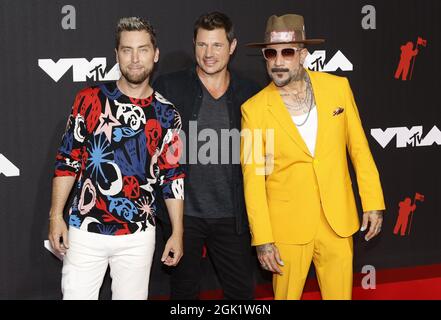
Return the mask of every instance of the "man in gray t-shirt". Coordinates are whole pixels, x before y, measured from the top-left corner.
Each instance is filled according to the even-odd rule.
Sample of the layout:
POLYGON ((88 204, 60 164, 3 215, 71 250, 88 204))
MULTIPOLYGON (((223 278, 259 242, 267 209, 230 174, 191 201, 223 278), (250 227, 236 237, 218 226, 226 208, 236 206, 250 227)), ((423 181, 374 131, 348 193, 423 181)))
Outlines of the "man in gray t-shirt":
POLYGON ((241 140, 235 139, 221 140, 222 135, 230 131, 228 110, 226 93, 217 99, 210 94, 203 84, 201 84, 203 95, 198 117, 197 122, 198 140, 197 138, 198 162, 191 165, 188 180, 191 180, 192 186, 188 191, 189 195, 187 199, 184 203, 184 210, 186 215, 194 217, 205 218, 219 218, 234 217, 233 208, 233 202, 231 189, 232 179, 231 175, 232 171, 230 152, 233 148, 239 149, 241 145, 235 145, 241 140), (212 136, 216 137, 215 141, 212 136))
MULTIPOLYGON (((195 24, 194 42, 197 67, 158 77, 153 86, 160 93, 166 96, 176 106, 182 117, 182 131, 186 136, 186 159, 184 166, 186 175, 185 182, 184 223, 184 255, 178 266, 171 271, 171 298, 184 300, 197 299, 199 292, 199 283, 202 275, 201 262, 204 244, 213 264, 226 299, 254 299, 253 259, 247 215, 245 209, 242 176, 239 156, 240 152, 240 133, 241 119, 240 106, 260 89, 251 82, 241 78, 228 70, 228 62, 237 44, 230 19, 223 14, 215 12, 200 17, 195 24)), ((158 214, 159 223, 167 235, 169 225, 166 214, 158 214)))

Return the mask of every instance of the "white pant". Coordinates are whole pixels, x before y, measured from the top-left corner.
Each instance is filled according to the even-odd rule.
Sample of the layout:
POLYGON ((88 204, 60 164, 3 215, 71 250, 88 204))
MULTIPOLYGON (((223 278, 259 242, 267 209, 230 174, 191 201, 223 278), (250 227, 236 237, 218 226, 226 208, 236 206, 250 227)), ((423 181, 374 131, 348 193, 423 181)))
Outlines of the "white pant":
POLYGON ((112 236, 83 231, 74 227, 69 227, 69 248, 63 260, 62 279, 63 300, 97 300, 104 276, 108 266, 110 264, 112 283, 112 300, 147 300, 149 280, 155 245, 155 227, 149 226, 146 231, 128 235, 112 236))

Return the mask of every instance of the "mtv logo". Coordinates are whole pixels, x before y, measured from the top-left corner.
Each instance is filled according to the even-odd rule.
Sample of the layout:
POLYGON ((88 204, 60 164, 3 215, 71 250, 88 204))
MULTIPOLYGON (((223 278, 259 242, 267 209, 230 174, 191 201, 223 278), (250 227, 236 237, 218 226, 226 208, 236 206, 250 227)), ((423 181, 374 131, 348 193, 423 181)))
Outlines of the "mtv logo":
POLYGON ((343 71, 353 71, 353 65, 344 55, 340 50, 325 64, 326 58, 326 50, 317 50, 307 56, 304 63, 304 67, 314 71, 334 72, 339 69, 343 71))
POLYGON ((437 126, 433 126, 429 132, 423 137, 423 126, 414 126, 409 129, 406 127, 397 127, 387 128, 383 131, 381 128, 377 128, 371 129, 371 134, 374 139, 380 144, 382 148, 386 148, 386 146, 396 137, 396 148, 417 147, 424 146, 441 145, 441 132, 437 126))
POLYGON ((0 152, 0 175, 3 174, 7 177, 19 176, 20 174, 20 170, 2 154, 0 152))
POLYGON ((68 70, 72 68, 73 78, 73 82, 84 82, 88 79, 91 79, 95 81, 107 81, 118 80, 120 76, 119 64, 115 64, 112 69, 106 72, 107 64, 107 59, 104 57, 97 57, 89 61, 84 58, 63 58, 55 62, 51 59, 39 59, 38 62, 39 67, 43 70, 56 82, 57 82, 65 75, 68 70))

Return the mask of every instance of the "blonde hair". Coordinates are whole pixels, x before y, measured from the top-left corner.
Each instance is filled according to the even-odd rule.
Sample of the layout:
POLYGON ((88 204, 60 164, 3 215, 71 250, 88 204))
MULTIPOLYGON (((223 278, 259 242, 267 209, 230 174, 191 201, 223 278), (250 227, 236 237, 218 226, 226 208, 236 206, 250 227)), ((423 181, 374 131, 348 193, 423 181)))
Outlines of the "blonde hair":
POLYGON ((116 35, 115 39, 116 41, 115 45, 117 50, 120 42, 121 32, 124 31, 145 31, 149 34, 154 48, 158 47, 157 46, 156 35, 155 31, 153 27, 148 20, 138 17, 123 17, 118 20, 116 31, 116 35))

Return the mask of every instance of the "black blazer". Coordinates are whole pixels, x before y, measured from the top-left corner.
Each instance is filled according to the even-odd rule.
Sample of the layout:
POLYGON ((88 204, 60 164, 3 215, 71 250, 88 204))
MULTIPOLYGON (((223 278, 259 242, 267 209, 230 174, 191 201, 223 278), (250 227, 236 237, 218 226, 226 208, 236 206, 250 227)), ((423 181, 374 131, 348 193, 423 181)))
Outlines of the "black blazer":
MULTIPOLYGON (((201 84, 194 67, 189 69, 159 76, 152 85, 154 89, 175 105, 181 116, 182 120, 182 129, 188 136, 189 128, 189 121, 196 121, 198 117, 203 95, 201 84)), ((241 112, 240 108, 243 103, 262 89, 255 83, 240 77, 230 71, 231 78, 229 87, 227 91, 227 101, 230 125, 230 129, 241 129, 241 112)), ((245 204, 243 186, 243 178, 240 164, 233 164, 231 173, 233 184, 232 193, 233 204, 235 207, 234 213, 236 218, 236 230, 238 234, 248 231, 248 221, 245 204)), ((158 189, 157 205, 158 203, 157 216, 161 221, 169 223, 169 218, 159 190, 158 189)), ((191 179, 185 179, 185 188, 191 188, 191 179)), ((189 169, 189 166, 185 164, 182 166, 187 173, 189 169)), ((187 140, 186 146, 189 145, 187 140)))

